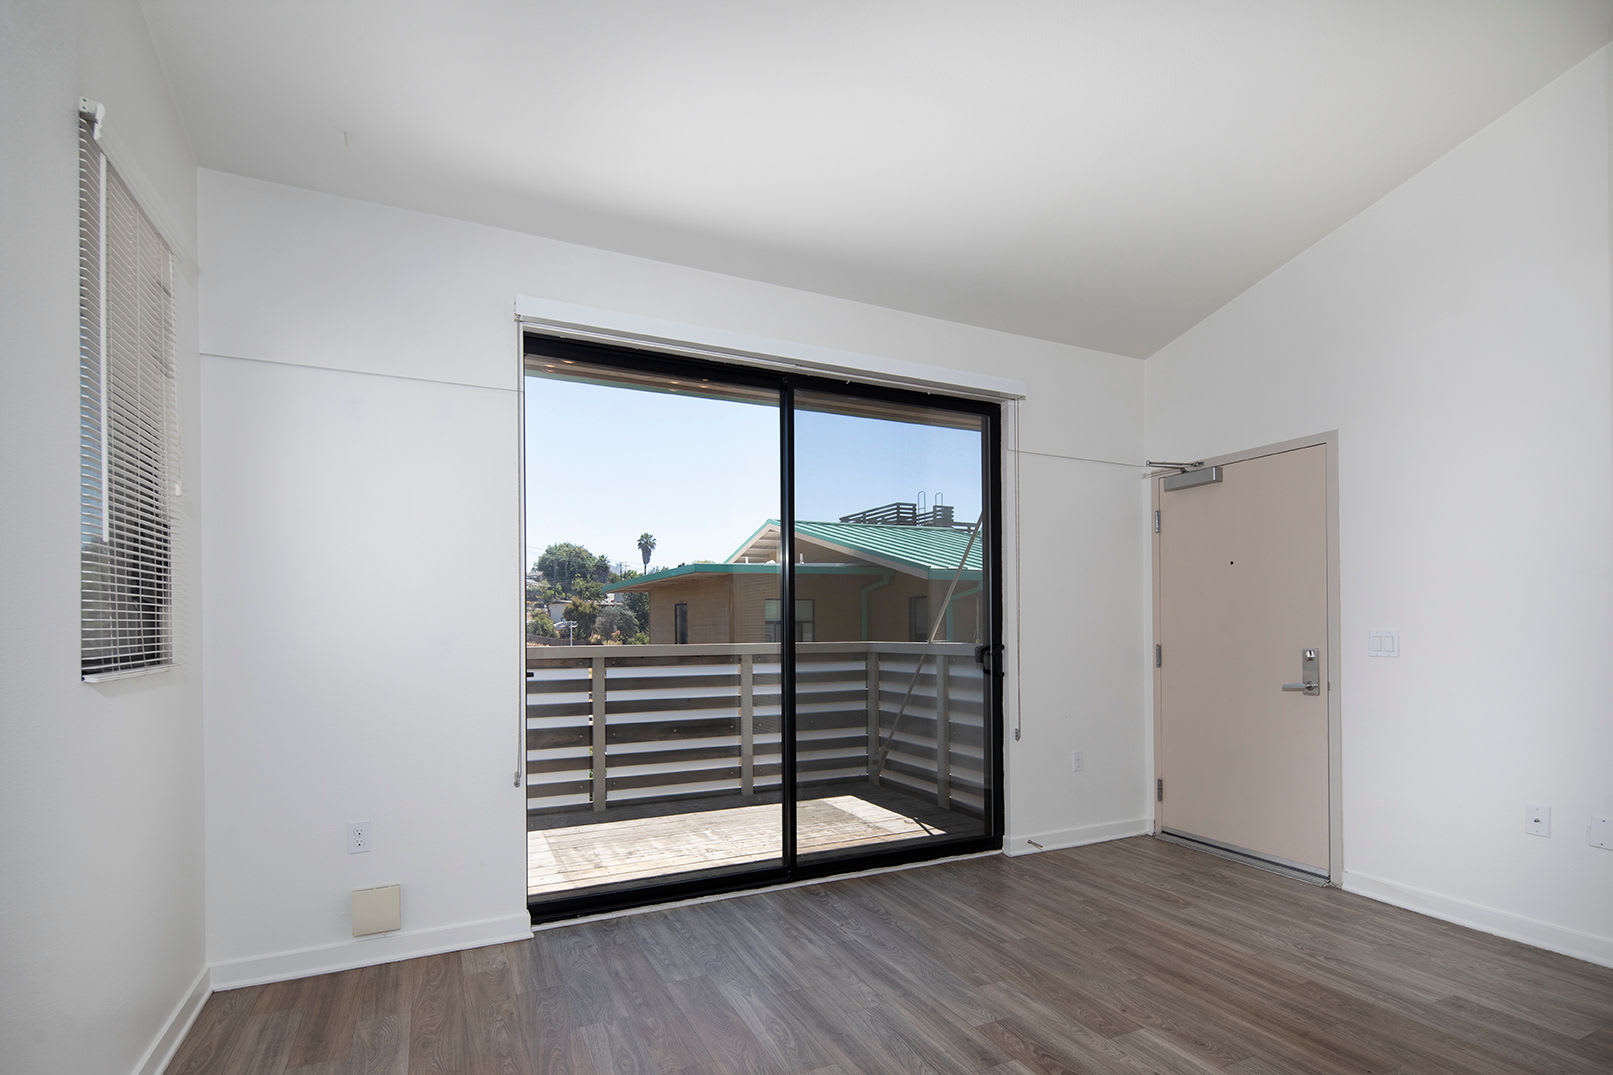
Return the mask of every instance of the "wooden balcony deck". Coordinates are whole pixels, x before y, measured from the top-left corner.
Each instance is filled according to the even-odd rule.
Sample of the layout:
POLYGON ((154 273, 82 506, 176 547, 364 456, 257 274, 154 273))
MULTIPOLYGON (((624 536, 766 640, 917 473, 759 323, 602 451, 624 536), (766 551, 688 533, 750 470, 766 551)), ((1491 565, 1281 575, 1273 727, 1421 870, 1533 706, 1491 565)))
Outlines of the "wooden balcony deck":
MULTIPOLYGON (((632 806, 595 813, 554 814, 534 821, 528 835, 529 898, 614 890, 648 880, 681 880, 777 859, 781 849, 781 807, 775 794, 766 801, 743 804, 734 795, 703 802, 632 806)), ((798 851, 803 856, 949 834, 981 832, 982 822, 969 814, 943 809, 930 800, 861 782, 818 789, 797 805, 798 851)))

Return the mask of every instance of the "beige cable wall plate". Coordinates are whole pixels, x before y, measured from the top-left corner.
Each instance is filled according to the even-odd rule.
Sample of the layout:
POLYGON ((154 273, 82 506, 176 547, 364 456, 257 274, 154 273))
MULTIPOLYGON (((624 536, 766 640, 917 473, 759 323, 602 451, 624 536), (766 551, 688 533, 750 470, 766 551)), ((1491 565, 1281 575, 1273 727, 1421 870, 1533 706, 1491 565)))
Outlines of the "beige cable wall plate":
POLYGON ((401 887, 397 884, 354 890, 352 894, 352 932, 355 937, 400 930, 401 926, 401 887))

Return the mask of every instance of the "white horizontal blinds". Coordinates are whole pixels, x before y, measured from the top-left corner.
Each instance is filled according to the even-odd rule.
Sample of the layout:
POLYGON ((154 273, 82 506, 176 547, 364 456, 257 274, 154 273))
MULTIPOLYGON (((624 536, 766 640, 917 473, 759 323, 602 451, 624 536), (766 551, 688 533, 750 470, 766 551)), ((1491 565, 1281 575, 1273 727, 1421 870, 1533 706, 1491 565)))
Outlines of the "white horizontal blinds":
POLYGON ((170 460, 175 441, 174 408, 172 257, 167 246, 101 152, 84 121, 81 125, 81 522, 82 541, 81 634, 82 675, 92 678, 164 666, 172 662, 170 460))
POLYGON ((101 222, 102 201, 101 156, 88 131, 88 121, 81 121, 79 148, 80 320, 80 448, 81 546, 85 558, 85 580, 89 580, 89 555, 105 537, 102 457, 103 399, 101 364, 101 222))

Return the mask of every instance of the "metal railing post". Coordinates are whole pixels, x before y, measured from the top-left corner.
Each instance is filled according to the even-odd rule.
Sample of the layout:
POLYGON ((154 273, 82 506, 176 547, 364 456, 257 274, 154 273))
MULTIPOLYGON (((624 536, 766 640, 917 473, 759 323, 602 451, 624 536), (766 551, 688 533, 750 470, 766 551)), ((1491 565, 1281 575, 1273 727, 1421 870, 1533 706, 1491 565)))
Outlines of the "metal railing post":
POLYGON ((606 776, 606 664, 604 655, 593 656, 591 677, 592 725, 592 805, 595 812, 603 812, 606 808, 607 789, 606 776))
POLYGON ((950 738, 948 696, 949 686, 948 657, 938 654, 936 660, 936 703, 937 799, 939 807, 950 808, 950 738))
POLYGON ((754 721, 754 677, 753 656, 749 653, 740 655, 740 716, 741 790, 743 796, 748 797, 754 795, 755 766, 754 721))
POLYGON ((870 783, 878 784, 879 721, 880 715, 880 665, 878 652, 870 648, 866 656, 867 682, 867 727, 868 749, 868 775, 870 783))

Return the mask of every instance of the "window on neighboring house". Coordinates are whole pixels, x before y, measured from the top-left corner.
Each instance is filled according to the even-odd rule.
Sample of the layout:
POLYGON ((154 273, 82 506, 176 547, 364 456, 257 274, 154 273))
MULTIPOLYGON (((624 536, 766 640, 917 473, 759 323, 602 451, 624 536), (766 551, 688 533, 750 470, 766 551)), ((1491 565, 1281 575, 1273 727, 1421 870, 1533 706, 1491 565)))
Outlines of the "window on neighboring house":
POLYGON ((674 608, 674 643, 679 644, 688 644, 688 605, 684 603, 675 603, 674 608))
POLYGON ((172 252, 100 149, 90 118, 81 118, 79 148, 80 292, 81 676, 90 680, 172 665, 172 519, 169 498, 177 482, 177 433, 175 413, 174 325, 172 252))
MULTIPOLYGON (((795 603, 795 640, 799 642, 810 642, 815 640, 815 599, 797 599, 795 603)), ((781 612, 782 604, 780 599, 766 599, 764 603, 764 642, 777 642, 782 640, 781 612)))
POLYGON ((929 602, 928 595, 916 595, 910 597, 908 602, 909 620, 909 636, 911 641, 918 642, 928 641, 931 628, 929 617, 929 602))

